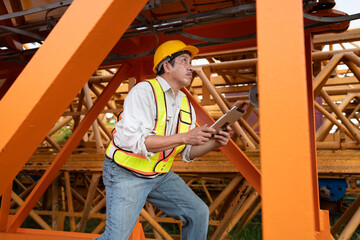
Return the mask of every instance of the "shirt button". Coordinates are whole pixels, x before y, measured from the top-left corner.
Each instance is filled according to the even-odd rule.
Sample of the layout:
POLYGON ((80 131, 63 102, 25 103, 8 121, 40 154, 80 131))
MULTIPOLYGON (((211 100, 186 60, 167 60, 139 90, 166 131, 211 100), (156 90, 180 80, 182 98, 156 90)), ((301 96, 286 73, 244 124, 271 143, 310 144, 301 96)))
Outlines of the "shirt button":
POLYGON ((172 106, 175 106, 175 103, 173 103, 172 106))

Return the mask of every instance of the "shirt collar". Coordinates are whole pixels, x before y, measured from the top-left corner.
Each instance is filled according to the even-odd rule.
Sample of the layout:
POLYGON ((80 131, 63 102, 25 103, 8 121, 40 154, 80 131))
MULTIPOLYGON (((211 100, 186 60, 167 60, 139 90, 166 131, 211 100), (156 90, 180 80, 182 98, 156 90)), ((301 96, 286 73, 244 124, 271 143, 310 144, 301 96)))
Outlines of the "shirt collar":
MULTIPOLYGON (((165 79, 160 76, 157 76, 156 78, 160 84, 164 92, 166 92, 170 90, 171 91, 172 91, 171 87, 165 79)), ((185 95, 180 89, 177 96, 181 97, 185 96, 185 95)))

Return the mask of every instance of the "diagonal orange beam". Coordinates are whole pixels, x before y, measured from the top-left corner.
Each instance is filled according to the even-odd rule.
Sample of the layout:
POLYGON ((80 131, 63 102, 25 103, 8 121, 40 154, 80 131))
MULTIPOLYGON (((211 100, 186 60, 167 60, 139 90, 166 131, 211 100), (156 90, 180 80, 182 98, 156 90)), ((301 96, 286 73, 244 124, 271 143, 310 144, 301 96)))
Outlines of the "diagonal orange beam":
POLYGON ((0 183, 0 196, 7 186, 18 173, 22 167, 75 96, 123 34, 147 1, 143 0, 136 1, 128 0, 89 0, 87 1, 74 1, 68 9, 37 52, 9 90, 0 102, 0 111, 3 115, 0 119, 0 183), (109 27, 114 26, 114 22, 116 27, 112 28, 109 35, 109 27))
POLYGON ((36 185, 23 204, 18 210, 8 227, 7 232, 16 232, 30 212, 52 182, 68 158, 78 145, 81 139, 103 109, 104 107, 116 90, 121 82, 128 77, 132 69, 126 62, 118 71, 111 81, 106 87, 84 118, 80 123, 56 157, 36 185))
MULTIPOLYGON (((230 139, 229 143, 224 147, 219 148, 231 162, 238 170, 247 180, 258 193, 261 194, 261 173, 256 167, 247 157, 235 143, 230 139)), ((196 119, 197 123, 201 126, 206 124, 210 126, 215 122, 213 119, 197 100, 193 97, 189 91, 185 89, 182 89, 189 99, 194 107, 196 114, 196 119)))

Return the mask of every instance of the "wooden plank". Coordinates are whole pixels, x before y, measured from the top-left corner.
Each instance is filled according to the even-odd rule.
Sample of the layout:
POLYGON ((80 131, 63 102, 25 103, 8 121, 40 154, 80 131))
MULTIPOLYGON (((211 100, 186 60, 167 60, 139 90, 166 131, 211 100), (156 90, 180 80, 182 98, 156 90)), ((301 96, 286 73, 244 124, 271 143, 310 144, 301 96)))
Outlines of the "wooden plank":
POLYGON ((85 230, 89 215, 90 212, 92 207, 92 202, 95 195, 97 186, 99 181, 102 174, 98 173, 93 173, 90 186, 89 189, 86 200, 82 215, 82 217, 80 221, 78 229, 79 229, 79 232, 84 232, 85 230))
POLYGON ((345 32, 341 33, 334 33, 315 35, 314 38, 314 44, 315 46, 320 45, 324 45, 340 43, 348 42, 359 41, 360 39, 360 29, 352 29, 354 30, 349 30, 345 32))
MULTIPOLYGON (((338 149, 333 151, 329 150, 317 150, 318 166, 318 170, 320 174, 342 174, 346 173, 359 174, 360 172, 360 151, 356 150, 342 150, 338 149)), ((183 174, 188 173, 234 173, 238 172, 229 160, 225 156, 222 152, 213 151, 189 163, 182 161, 179 156, 176 159, 173 164, 172 171, 183 174)), ((102 171, 102 167, 104 155, 100 154, 72 154, 61 170, 64 171, 102 171)), ((55 156, 43 155, 37 155, 32 157, 24 167, 22 171, 24 172, 33 171, 45 171, 55 156)), ((260 151, 249 151, 245 153, 250 160, 254 163, 256 167, 260 168, 260 151)))

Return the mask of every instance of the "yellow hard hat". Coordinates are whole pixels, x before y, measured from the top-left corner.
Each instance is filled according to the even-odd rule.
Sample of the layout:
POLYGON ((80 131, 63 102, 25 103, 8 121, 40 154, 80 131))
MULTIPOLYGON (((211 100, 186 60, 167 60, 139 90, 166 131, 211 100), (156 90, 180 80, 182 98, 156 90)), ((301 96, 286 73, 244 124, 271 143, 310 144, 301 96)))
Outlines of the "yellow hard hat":
POLYGON ((191 58, 195 57, 196 55, 199 51, 199 49, 195 47, 190 45, 186 45, 186 44, 179 40, 170 40, 166 42, 165 42, 158 47, 154 55, 154 63, 153 72, 156 73, 156 69, 159 63, 161 63, 166 57, 170 57, 173 54, 182 51, 186 51, 190 52, 191 56, 191 58))

